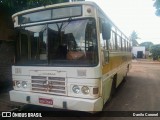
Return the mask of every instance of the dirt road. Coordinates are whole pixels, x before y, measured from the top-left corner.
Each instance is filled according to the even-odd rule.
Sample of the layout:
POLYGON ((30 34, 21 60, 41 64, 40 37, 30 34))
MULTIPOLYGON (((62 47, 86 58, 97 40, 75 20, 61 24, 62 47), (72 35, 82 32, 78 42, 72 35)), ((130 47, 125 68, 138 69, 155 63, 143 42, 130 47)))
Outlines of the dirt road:
MULTIPOLYGON (((115 95, 110 102, 105 105, 103 111, 117 111, 117 112, 126 111, 131 111, 129 112, 136 111, 159 111, 159 116, 160 116, 160 95, 159 90, 160 92, 160 63, 158 62, 153 62, 141 60, 134 60, 132 66, 132 68, 128 74, 126 78, 126 82, 123 83, 118 89, 115 95)), ((87 118, 85 119, 104 120, 151 120, 159 120, 160 118, 160 117, 154 117, 153 118, 149 117, 107 117, 107 115, 103 112, 104 113, 97 117, 87 118)), ((67 119, 72 119, 76 120, 82 118, 77 117, 71 118, 62 117, 64 118, 58 117, 50 118, 40 118, 37 120, 55 120, 59 119, 59 120, 63 119, 69 120, 67 119)), ((35 109, 31 108, 33 110, 40 109, 35 107, 33 108, 35 109)), ((79 114, 84 114, 80 112, 79 114)))
POLYGON ((134 61, 132 65, 132 68, 128 74, 127 78, 126 79, 126 83, 123 84, 117 91, 116 95, 108 105, 106 105, 105 110, 118 111, 160 111, 160 92, 159 94, 160 88, 160 64, 156 63, 145 62, 141 61, 134 61))

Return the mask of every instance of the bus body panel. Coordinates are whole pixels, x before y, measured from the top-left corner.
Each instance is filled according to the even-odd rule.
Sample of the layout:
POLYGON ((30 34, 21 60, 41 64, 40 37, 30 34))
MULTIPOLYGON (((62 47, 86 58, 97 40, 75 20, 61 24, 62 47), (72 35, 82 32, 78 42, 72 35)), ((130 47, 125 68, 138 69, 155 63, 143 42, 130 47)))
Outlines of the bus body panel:
POLYGON ((13 90, 11 91, 10 92, 10 100, 13 101, 29 104, 31 104, 43 106, 54 108, 68 109, 72 110, 76 110, 89 112, 96 111, 101 111, 103 107, 103 102, 102 98, 92 99, 85 99, 73 97, 69 97, 53 95, 37 93, 25 92, 13 90), (45 99, 50 100, 50 103, 49 101, 47 105, 46 102, 42 103, 42 101, 40 104, 40 99, 45 99), (30 99, 28 102, 27 99, 30 98, 30 99))
MULTIPOLYGON (((36 71, 56 71, 63 72, 65 71, 67 75, 67 77, 74 78, 89 78, 87 79, 96 78, 100 78, 102 74, 101 72, 101 68, 100 66, 94 67, 56 67, 48 66, 50 67, 45 66, 47 67, 39 66, 12 66, 12 75, 26 76, 32 74, 31 71, 33 72, 36 71)), ((46 74, 44 73, 38 73, 41 74, 46 74)))
POLYGON ((15 84, 14 89, 19 91, 21 90, 23 91, 38 92, 50 94, 62 95, 69 96, 79 97, 86 98, 90 98, 94 99, 99 97, 100 95, 101 97, 101 82, 100 78, 101 74, 99 68, 100 67, 90 68, 68 68, 44 67, 32 67, 26 66, 28 67, 17 66, 13 66, 12 68, 13 74, 12 72, 13 80, 13 81, 16 85, 16 82, 20 82, 22 84, 23 81, 27 82, 27 85, 29 85, 25 88, 22 87, 24 86, 17 87, 15 84), (77 85, 81 88, 84 86, 88 86, 90 90, 90 94, 85 95, 82 93, 76 94, 72 91, 72 87, 75 85, 77 85), (94 94, 94 89, 98 89, 97 93, 94 94), (50 93, 50 90, 56 90, 58 91, 53 92, 51 91, 50 93), (53 85, 52 85, 48 82, 52 82, 53 85), (63 81, 59 81, 62 79, 64 79, 63 81), (41 81, 43 82, 38 82, 38 80, 41 81), (44 85, 45 85, 45 87, 41 86, 44 85), (53 87, 53 89, 51 88, 49 87, 53 87), (56 88, 54 89, 54 87, 58 87, 56 88), (83 73, 78 73, 81 72, 83 73), (41 83, 44 82, 46 83, 41 83))

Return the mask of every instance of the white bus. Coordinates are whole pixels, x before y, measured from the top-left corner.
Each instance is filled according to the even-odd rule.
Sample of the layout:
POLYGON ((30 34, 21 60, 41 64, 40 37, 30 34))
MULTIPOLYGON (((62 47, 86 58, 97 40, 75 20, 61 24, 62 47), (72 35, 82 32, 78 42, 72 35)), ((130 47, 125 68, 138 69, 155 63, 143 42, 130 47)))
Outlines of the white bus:
POLYGON ((101 111, 105 103, 107 102, 126 75, 130 67, 131 61, 130 43, 128 38, 122 33, 96 4, 92 2, 86 2, 72 2, 50 5, 27 10, 19 12, 13 15, 14 26, 17 31, 16 56, 15 63, 12 67, 12 77, 14 85, 14 89, 10 91, 10 100, 17 102, 55 108, 83 111, 101 111))

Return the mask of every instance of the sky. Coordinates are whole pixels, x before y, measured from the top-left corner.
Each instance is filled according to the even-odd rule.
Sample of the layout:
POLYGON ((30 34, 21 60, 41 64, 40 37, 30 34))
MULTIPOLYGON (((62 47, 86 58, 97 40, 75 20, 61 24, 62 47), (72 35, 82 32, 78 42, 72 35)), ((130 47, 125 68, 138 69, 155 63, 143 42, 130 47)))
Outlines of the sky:
POLYGON ((160 17, 156 16, 155 13, 155 8, 153 7, 154 1, 152 0, 85 0, 88 1, 93 1, 99 5, 107 15, 119 29, 129 37, 133 31, 136 31, 137 34, 140 39, 137 39, 137 40, 139 44, 143 42, 151 42, 155 44, 160 44, 160 17))

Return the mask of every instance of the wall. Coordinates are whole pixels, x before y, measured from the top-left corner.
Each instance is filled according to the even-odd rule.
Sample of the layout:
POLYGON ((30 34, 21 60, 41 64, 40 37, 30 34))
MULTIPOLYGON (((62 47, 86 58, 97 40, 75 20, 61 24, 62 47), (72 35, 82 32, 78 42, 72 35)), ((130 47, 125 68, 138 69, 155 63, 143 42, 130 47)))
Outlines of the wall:
POLYGON ((14 42, 15 38, 15 33, 13 28, 13 24, 12 21, 11 16, 8 11, 7 8, 2 8, 4 7, 0 6, 0 89, 7 86, 11 86, 12 84, 11 77, 12 79, 11 74, 11 67, 14 62, 15 50, 15 46, 14 42))
POLYGON ((132 53, 137 59, 137 52, 139 51, 143 51, 144 58, 143 56, 144 59, 145 57, 145 47, 143 46, 133 46, 132 49, 132 53))

